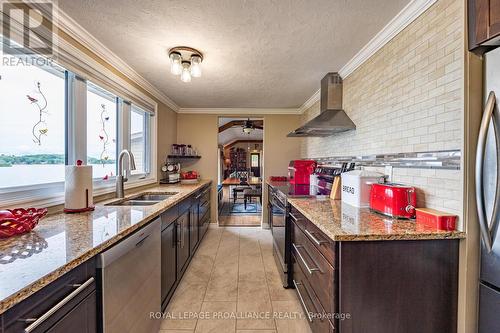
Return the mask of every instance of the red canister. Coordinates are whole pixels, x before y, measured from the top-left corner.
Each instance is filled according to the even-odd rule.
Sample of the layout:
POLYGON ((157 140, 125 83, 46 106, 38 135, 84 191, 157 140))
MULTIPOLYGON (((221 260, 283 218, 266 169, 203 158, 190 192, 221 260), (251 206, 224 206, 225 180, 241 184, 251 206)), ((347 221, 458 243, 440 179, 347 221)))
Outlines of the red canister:
POLYGON ((456 230, 456 225, 457 215, 451 214, 428 208, 416 208, 416 215, 417 225, 422 225, 422 226, 440 230, 451 231, 456 230))

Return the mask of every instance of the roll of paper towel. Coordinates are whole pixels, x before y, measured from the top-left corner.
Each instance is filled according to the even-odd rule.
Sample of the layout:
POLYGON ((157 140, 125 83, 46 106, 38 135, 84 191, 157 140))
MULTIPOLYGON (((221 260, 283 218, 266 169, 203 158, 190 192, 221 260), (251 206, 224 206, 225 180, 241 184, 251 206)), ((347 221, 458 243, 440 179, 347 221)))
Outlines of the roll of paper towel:
POLYGON ((92 166, 80 165, 74 166, 65 166, 65 205, 64 212, 79 212, 88 211, 94 209, 93 202, 93 191, 92 170, 92 166))

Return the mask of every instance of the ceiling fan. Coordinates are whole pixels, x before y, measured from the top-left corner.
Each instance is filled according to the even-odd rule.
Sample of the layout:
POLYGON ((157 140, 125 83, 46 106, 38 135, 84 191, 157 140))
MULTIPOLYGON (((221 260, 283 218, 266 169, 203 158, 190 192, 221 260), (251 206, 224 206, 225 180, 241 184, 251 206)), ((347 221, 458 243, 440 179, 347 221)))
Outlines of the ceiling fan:
POLYGON ((259 124, 256 124, 248 118, 249 119, 245 120, 242 126, 243 130, 244 133, 249 134, 254 130, 257 129, 263 129, 263 126, 259 126, 259 125, 261 122, 259 120, 259 124))
POLYGON ((249 133, 253 130, 258 129, 263 130, 263 120, 250 120, 249 118, 246 120, 232 120, 223 125, 219 127, 219 133, 234 127, 238 127, 242 128, 244 133, 249 133))

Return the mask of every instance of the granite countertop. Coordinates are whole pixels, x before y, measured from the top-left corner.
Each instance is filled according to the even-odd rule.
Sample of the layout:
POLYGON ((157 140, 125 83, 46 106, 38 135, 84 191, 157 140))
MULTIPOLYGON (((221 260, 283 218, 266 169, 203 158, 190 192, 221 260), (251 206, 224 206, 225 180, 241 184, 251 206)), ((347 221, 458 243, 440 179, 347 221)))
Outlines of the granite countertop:
POLYGON ((154 219, 167 210, 210 182, 209 180, 203 180, 196 185, 164 185, 154 186, 136 191, 128 196, 144 192, 179 192, 168 199, 151 206, 104 206, 104 204, 115 200, 108 200, 98 204, 93 212, 74 214, 59 213, 45 217, 32 232, 0 241, 0 314, 28 297, 65 273, 104 250, 154 219))
POLYGON ((334 241, 362 241, 385 240, 418 240, 441 239, 458 239, 465 238, 465 233, 460 231, 445 231, 423 225, 413 220, 398 220, 375 213, 366 208, 358 208, 341 202, 341 200, 334 200, 327 198, 296 198, 290 197, 287 201, 334 241))

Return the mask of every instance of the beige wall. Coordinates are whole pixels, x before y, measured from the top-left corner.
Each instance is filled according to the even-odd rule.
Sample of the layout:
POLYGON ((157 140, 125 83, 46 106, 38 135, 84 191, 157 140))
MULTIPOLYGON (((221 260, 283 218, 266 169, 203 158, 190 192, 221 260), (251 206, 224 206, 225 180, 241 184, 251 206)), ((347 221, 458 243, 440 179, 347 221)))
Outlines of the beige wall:
POLYGON ((219 158, 217 153, 218 145, 218 117, 214 115, 177 114, 177 143, 189 144, 196 148, 202 159, 182 163, 182 170, 193 170, 198 171, 203 179, 208 179, 212 180, 211 202, 211 223, 216 222, 217 202, 216 188, 217 182, 217 177, 219 158))
MULTIPOLYGON (((194 145, 202 157, 201 159, 183 167, 183 169, 198 170, 201 174, 202 178, 210 179, 213 181, 212 192, 212 213, 211 211, 212 222, 216 222, 217 210, 216 184, 217 182, 217 163, 220 161, 217 155, 218 141, 218 115, 177 114, 177 142, 194 145)), ((271 175, 286 175, 289 160, 300 158, 300 139, 296 138, 287 138, 286 135, 294 129, 298 127, 300 122, 300 116, 296 115, 250 115, 253 117, 264 118, 264 130, 263 175, 266 179, 271 175)), ((263 204, 263 220, 267 223, 267 205, 263 204)), ((267 192, 264 187, 264 192, 263 203, 267 202, 267 192)))
POLYGON ((170 153, 172 144, 176 143, 177 139, 177 113, 173 111, 169 108, 163 104, 159 104, 158 109, 158 118, 157 139, 158 137, 157 146, 157 153, 158 177, 159 181, 162 177, 164 177, 160 167, 166 162, 166 156, 170 153))
MULTIPOLYGON (((271 176, 286 176, 289 160, 300 159, 300 138, 290 138, 285 135, 299 127, 300 123, 300 116, 290 115, 291 116, 273 115, 269 115, 264 117, 264 148, 263 157, 264 179, 267 179, 271 176)), ((263 204, 263 225, 267 227, 268 215, 267 205, 263 204)), ((268 193, 265 185, 263 188, 263 202, 266 203, 268 193)))
MULTIPOLYGON (((344 80, 343 93, 343 107, 357 126, 356 130, 324 138, 307 138, 302 141, 301 156, 305 158, 427 151, 432 150, 461 149, 463 140, 462 122, 464 110, 463 86, 464 82, 464 4, 462 0, 439 0, 344 80)), ((455 170, 404 169, 394 168, 394 181, 415 185, 418 189, 417 197, 419 206, 425 206, 450 212, 462 216, 462 171, 455 170)), ((303 122, 319 113, 318 102, 304 113, 303 122)))

